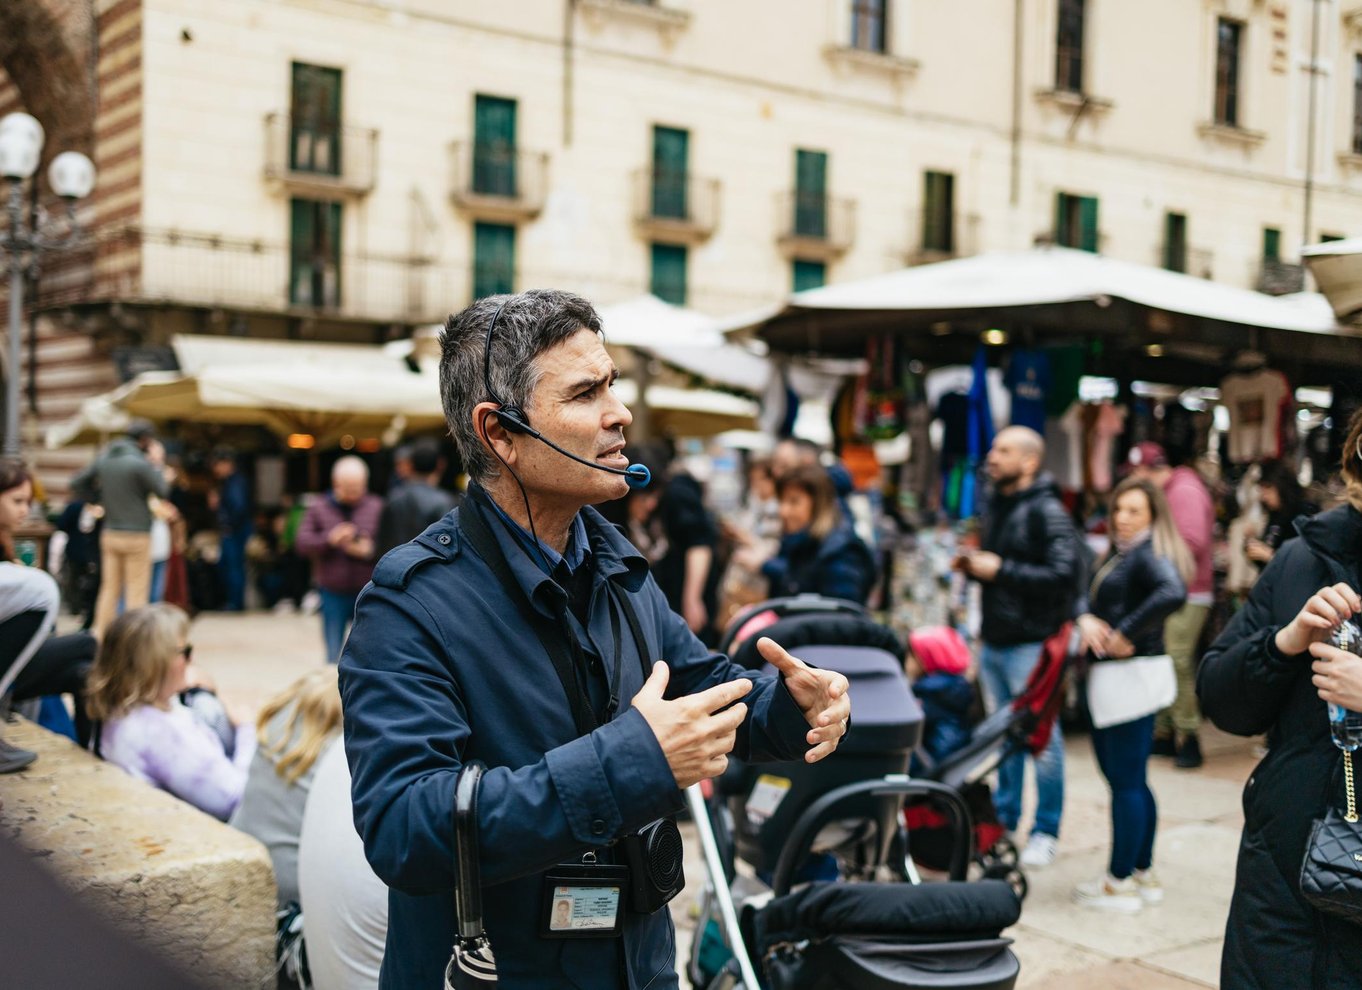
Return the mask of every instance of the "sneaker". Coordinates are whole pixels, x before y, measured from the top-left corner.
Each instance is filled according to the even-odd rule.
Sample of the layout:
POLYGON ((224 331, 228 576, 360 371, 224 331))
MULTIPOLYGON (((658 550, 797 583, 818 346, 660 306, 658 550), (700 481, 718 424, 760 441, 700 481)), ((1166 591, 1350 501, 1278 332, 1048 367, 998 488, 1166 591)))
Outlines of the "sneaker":
POLYGON ((14 746, 0 738, 0 774, 12 773, 26 768, 36 760, 38 754, 14 746))
POLYGON ((1057 853, 1057 841, 1055 837, 1042 832, 1034 832, 1030 837, 1025 849, 1020 856, 1020 865, 1034 869, 1044 868, 1053 863, 1057 853))
POLYGON ((1193 769, 1203 766, 1203 759, 1197 735, 1192 733, 1185 736, 1178 745, 1174 763, 1175 767, 1183 769, 1193 769))
POLYGON ((1175 757, 1177 750, 1176 744, 1173 735, 1154 735, 1151 753, 1152 756, 1166 757, 1175 757))
POLYGON ((1080 905, 1099 910, 1131 914, 1141 911, 1144 904, 1138 884, 1132 876, 1118 880, 1108 874, 1097 880, 1079 884, 1073 892, 1073 899, 1080 905))
POLYGON ((1164 898, 1164 890, 1157 876, 1152 868, 1145 870, 1135 870, 1132 876, 1137 886, 1139 894, 1145 904, 1150 905, 1161 903, 1164 898))

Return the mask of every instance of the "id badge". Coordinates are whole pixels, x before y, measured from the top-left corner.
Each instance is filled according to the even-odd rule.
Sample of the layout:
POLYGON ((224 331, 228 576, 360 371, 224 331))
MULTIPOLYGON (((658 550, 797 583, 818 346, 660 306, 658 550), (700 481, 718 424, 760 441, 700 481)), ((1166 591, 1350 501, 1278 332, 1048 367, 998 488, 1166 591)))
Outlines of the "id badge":
POLYGON ((629 885, 629 870, 627 866, 596 863, 590 855, 579 864, 560 864, 544 873, 541 913, 540 936, 546 938, 605 938, 618 936, 621 932, 621 918, 625 895, 629 885))

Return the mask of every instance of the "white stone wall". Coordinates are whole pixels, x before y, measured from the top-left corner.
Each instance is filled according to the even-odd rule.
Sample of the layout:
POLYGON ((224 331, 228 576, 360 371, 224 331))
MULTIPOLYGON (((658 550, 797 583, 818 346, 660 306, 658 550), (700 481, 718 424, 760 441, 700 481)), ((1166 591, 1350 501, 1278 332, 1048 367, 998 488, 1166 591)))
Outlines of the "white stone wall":
MULTIPOLYGON (((474 93, 516 98, 520 147, 549 153, 549 191, 543 213, 518 228, 517 288, 546 283, 577 288, 606 303, 647 290, 648 246, 632 227, 632 174, 648 164, 653 123, 689 128, 692 171, 722 181, 721 215, 715 235, 691 251, 690 304, 719 313, 776 300, 790 288, 790 261, 776 249, 776 198, 792 189, 796 147, 829 152, 828 193, 856 198, 856 236, 849 251, 829 266, 829 279, 845 280, 899 267, 915 240, 924 168, 955 172, 957 214, 978 216, 976 248, 1021 248, 1052 226, 1056 191, 1099 196, 1102 251, 1133 262, 1158 263, 1165 210, 1187 213, 1189 248, 1218 281, 1250 286, 1256 277, 1264 225, 1281 228, 1283 256, 1293 261, 1302 237, 1305 92, 1310 3, 1300 0, 1089 0, 1086 91, 1111 105, 1082 113, 1038 94, 1053 87, 1056 0, 1022 0, 1021 164, 1012 198, 1014 5, 1003 0, 890 0, 891 51, 903 61, 868 67, 827 53, 850 38, 849 0, 660 0, 683 17, 661 23, 612 0, 577 0, 573 34, 570 144, 565 144, 564 0, 487 3, 474 0, 145 0, 143 226, 261 243, 252 256, 178 244, 144 246, 144 296, 267 308, 282 301, 287 280, 288 198, 263 178, 266 113, 288 110, 290 60, 343 68, 345 123, 380 130, 376 186, 345 206, 344 253, 370 260, 346 266, 345 304, 361 317, 436 316, 465 304, 470 290, 471 221, 450 203, 450 143, 471 138, 474 93), (1262 138, 1250 143, 1199 132, 1211 117, 1217 15, 1245 20, 1241 124, 1262 138), (437 261, 415 273, 398 261, 420 248, 437 261), (1284 43, 1271 36, 1279 12, 1287 29, 1284 43)), ((1345 26, 1339 2, 1323 3, 1314 233, 1362 234, 1362 170, 1342 159, 1351 141, 1353 57, 1362 47, 1362 33, 1345 26)))

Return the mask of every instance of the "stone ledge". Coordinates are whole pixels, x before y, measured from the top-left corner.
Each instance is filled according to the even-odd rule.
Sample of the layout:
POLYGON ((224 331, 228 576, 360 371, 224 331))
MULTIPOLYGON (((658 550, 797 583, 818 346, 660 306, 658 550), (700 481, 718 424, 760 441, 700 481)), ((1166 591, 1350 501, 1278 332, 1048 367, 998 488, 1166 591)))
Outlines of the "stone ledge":
POLYGON ((262 844, 85 752, 63 738, 22 720, 3 727, 6 740, 39 753, 38 760, 24 772, 0 777, 0 828, 113 924, 215 986, 238 988, 273 987, 275 886, 270 858, 262 844))

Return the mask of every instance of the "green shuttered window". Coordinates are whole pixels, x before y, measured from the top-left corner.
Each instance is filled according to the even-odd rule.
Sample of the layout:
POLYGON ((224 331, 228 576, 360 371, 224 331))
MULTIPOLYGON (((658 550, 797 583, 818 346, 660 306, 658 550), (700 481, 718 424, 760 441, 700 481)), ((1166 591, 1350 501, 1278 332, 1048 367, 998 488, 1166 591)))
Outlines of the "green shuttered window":
POLYGON ((660 299, 678 306, 686 305, 687 289, 687 270, 688 252, 685 246, 655 243, 651 245, 651 260, 650 291, 660 299))
POLYGON ((515 100, 479 95, 475 95, 473 167, 473 192, 485 195, 515 197, 517 188, 516 163, 516 132, 517 104, 515 100))
POLYGON ((341 301, 341 248, 342 206, 338 203, 292 198, 291 203, 289 302, 293 305, 326 308, 339 308, 341 301))
POLYGON ((513 226, 477 222, 474 226, 473 250, 474 258, 473 283, 473 298, 513 292, 515 267, 515 230, 513 226))

